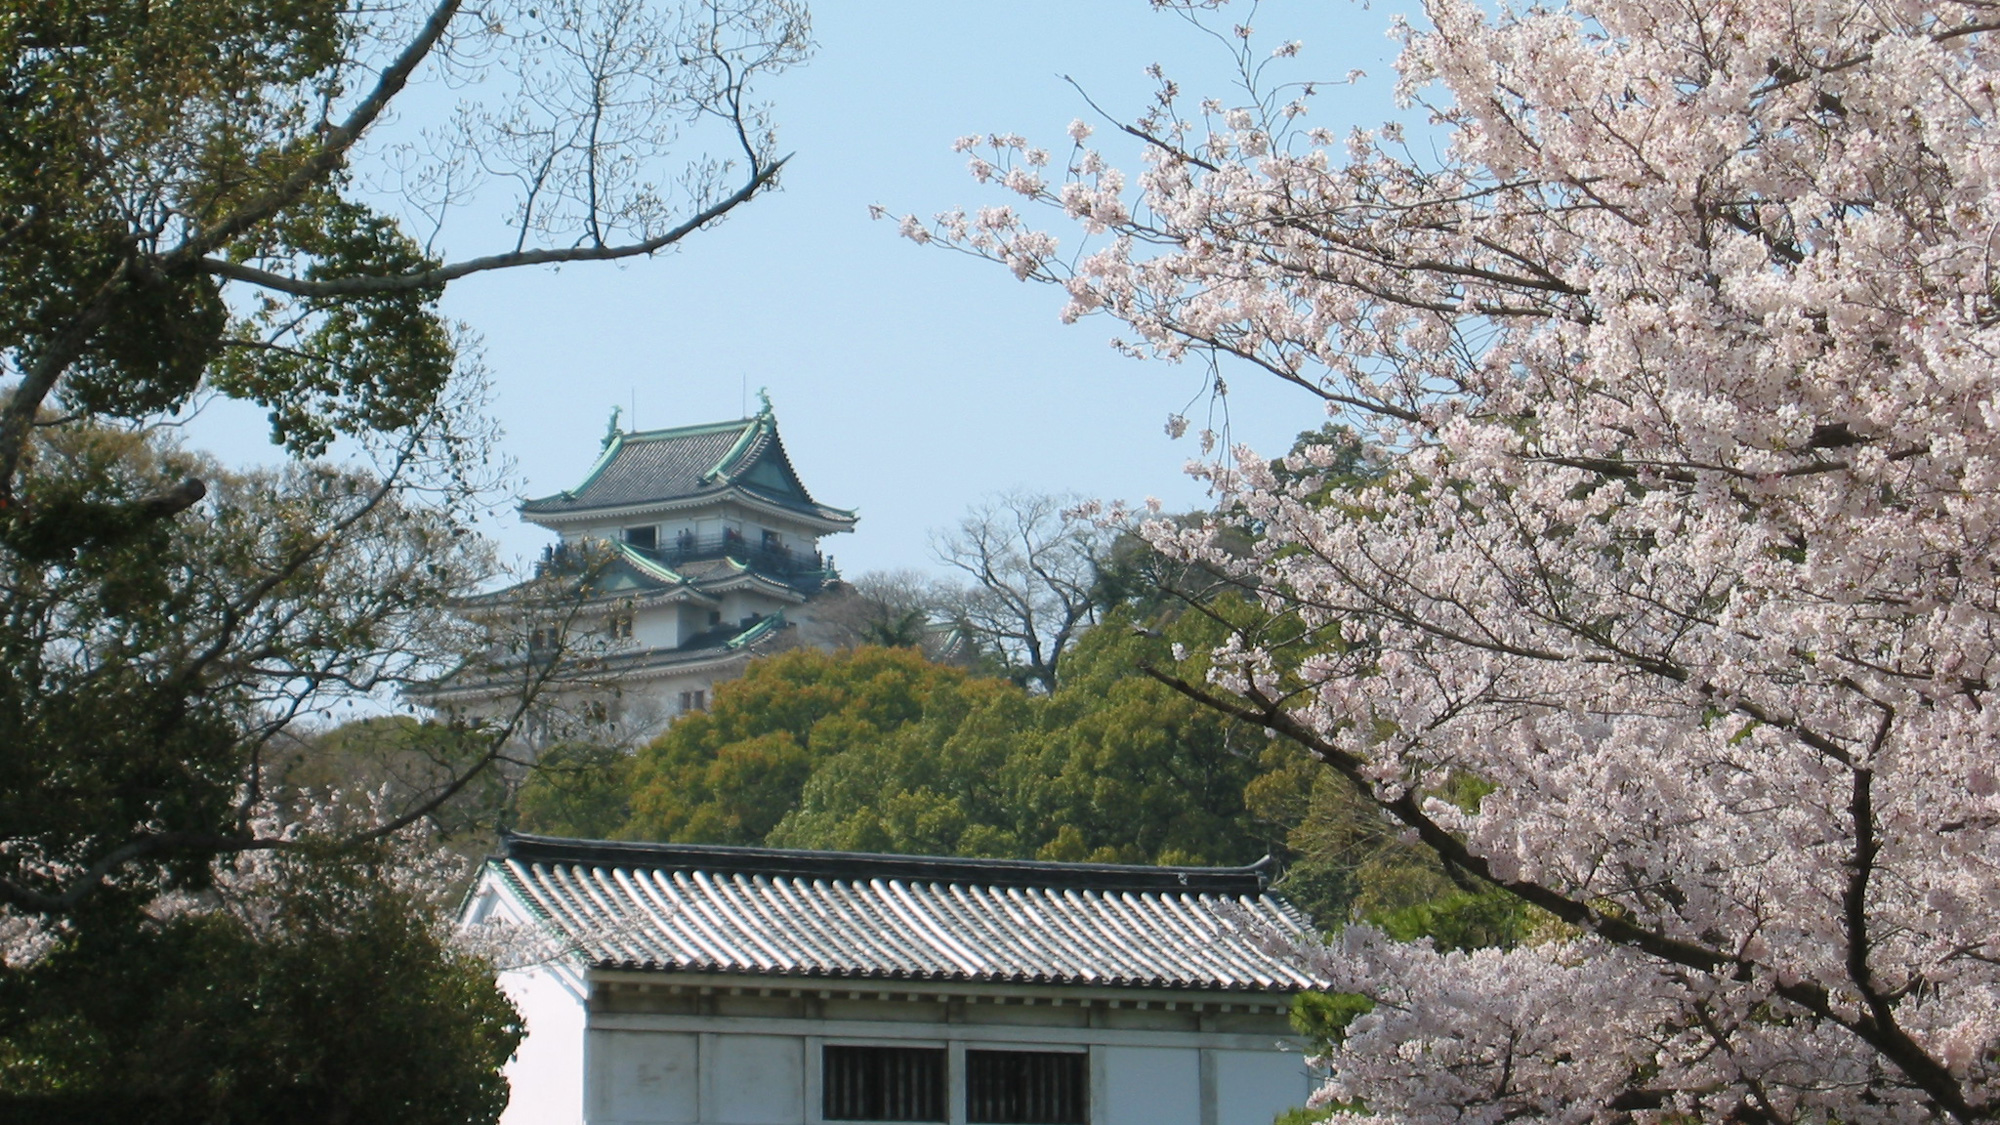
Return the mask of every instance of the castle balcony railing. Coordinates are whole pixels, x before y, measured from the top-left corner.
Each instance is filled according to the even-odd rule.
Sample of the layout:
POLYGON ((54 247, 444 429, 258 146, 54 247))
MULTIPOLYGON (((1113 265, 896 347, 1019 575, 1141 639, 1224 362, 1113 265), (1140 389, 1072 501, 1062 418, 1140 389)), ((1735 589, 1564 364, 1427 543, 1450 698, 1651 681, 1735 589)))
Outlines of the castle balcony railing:
MULTIPOLYGON (((626 545, 671 568, 695 561, 729 559, 754 571, 779 580, 804 593, 813 593, 838 575, 831 558, 818 551, 800 551, 769 545, 731 531, 722 534, 701 536, 679 535, 650 548, 629 541, 626 545)), ((541 574, 574 572, 580 559, 576 551, 561 544, 545 550, 540 570, 541 574)))

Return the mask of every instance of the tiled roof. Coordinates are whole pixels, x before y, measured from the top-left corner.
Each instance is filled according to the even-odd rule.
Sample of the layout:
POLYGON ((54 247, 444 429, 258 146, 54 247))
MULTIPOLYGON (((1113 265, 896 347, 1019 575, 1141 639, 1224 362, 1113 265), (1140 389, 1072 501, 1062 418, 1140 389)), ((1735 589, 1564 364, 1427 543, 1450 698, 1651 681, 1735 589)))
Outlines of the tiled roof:
POLYGON ((814 502, 792 469, 769 411, 743 420, 670 429, 614 434, 596 463, 579 486, 551 496, 526 501, 520 506, 524 516, 555 515, 682 501, 738 489, 765 502, 838 522, 853 522, 852 513, 814 502), (754 473, 766 461, 769 467, 754 473))
POLYGON ((1265 868, 1164 868, 567 840, 510 834, 489 869, 596 967, 835 978, 1038 983, 1293 992, 1316 983, 1288 961, 1263 951, 1251 930, 1306 934, 1309 924, 1288 904, 1265 890, 1265 868))

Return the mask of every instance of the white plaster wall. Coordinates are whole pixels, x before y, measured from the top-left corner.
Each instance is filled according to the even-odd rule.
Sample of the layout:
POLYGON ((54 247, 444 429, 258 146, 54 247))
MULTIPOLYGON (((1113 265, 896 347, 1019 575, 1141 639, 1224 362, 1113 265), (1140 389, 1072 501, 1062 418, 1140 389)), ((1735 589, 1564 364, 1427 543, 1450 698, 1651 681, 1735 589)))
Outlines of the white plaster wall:
POLYGON ((593 1125, 679 1125, 699 1121, 699 1035, 692 1033, 664 1033, 594 1030, 589 1033, 590 1121, 593 1125))
POLYGON ((672 605, 651 607, 634 613, 633 640, 638 648, 677 648, 681 640, 679 607, 672 605))
POLYGON ((540 966, 499 974, 499 984, 521 1013, 527 1033, 512 1060, 503 1068, 511 1089, 509 1104, 500 1119, 500 1125, 579 1125, 584 1119, 585 1032, 586 1012, 581 983, 567 966, 540 966))
POLYGON ((794 1125, 805 1120, 805 1040, 801 1037, 715 1034, 702 1036, 705 1059, 703 1120, 721 1125, 794 1125))
POLYGON ((753 613, 762 616, 770 616, 791 604, 766 595, 738 590, 724 594, 721 609, 723 620, 726 624, 738 625, 753 613))
POLYGON ((625 525, 620 521, 592 521, 587 523, 568 525, 557 533, 565 543, 575 544, 596 541, 614 541, 620 538, 622 529, 625 525))
POLYGON ((806 1040, 802 1037, 743 1034, 648 1032, 594 1029, 589 1033, 590 1125, 798 1125, 805 1121, 806 1040))
POLYGON ((661 702, 670 719, 680 716, 680 694, 685 691, 702 690, 709 706, 713 705, 713 679, 711 673, 703 672, 694 674, 666 677, 648 682, 647 690, 652 691, 661 702))
MULTIPOLYGON (((688 1030, 659 1030, 595 1027, 588 1032, 588 1058, 579 1062, 589 1076, 587 1125, 801 1125, 818 1120, 814 1075, 820 1039, 809 1035, 697 1030, 706 1021, 692 1021, 688 1030)), ((1277 1114, 1303 1104, 1311 1088, 1304 1063, 1296 1049, 1097 1044, 1090 1047, 1091 1125, 1269 1125, 1277 1114)), ((511 1107, 505 1125, 576 1120, 537 1108, 557 1100, 544 1088, 532 1103, 516 1098, 524 1113, 511 1107)), ((962 1116, 962 1082, 954 1081, 951 1107, 954 1121, 962 1116)), ((1033 1036, 1005 1041, 1018 1049, 1037 1049, 1033 1036)), ((993 1046, 987 1035, 974 1035, 974 1044, 993 1046)))
POLYGON ((1201 1052, 1194 1048, 1097 1046, 1091 1049, 1091 1081, 1094 1125, 1202 1125, 1201 1052))
POLYGON ((1221 1050, 1211 1051, 1211 1071, 1214 1084, 1215 1125, 1270 1125, 1277 1113, 1303 1106, 1310 1092, 1310 1079, 1303 1056, 1296 1050, 1273 1050, 1260 1052, 1221 1050))
POLYGON ((682 604, 677 607, 681 633, 685 636, 691 636, 710 628, 709 619, 711 612, 720 608, 704 604, 682 604))

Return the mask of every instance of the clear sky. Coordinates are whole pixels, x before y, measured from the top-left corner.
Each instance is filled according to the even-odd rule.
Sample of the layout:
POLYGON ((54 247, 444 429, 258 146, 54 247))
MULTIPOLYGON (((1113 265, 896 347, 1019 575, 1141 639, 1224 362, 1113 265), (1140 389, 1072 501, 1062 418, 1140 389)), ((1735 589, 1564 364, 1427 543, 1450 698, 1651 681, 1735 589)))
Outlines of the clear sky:
MULTIPOLYGON (((892 223, 870 221, 869 204, 920 214, 1003 201, 971 181, 950 143, 964 133, 1019 132, 1061 154, 1072 118, 1097 119, 1061 75, 1071 76, 1108 112, 1130 118, 1153 91, 1144 67, 1159 61, 1189 94, 1229 98, 1227 60, 1215 42, 1138 0, 820 0, 812 6, 818 51, 810 64, 767 85, 784 150, 794 153, 779 192, 761 197, 673 253, 619 267, 594 264, 476 276, 452 286, 445 307, 484 337, 500 424, 529 496, 574 486, 593 461, 613 405, 643 429, 735 418, 768 386, 787 447, 808 488, 823 502, 860 511, 858 531, 823 543, 850 577, 868 569, 928 566, 927 532, 952 523, 979 497, 1015 487, 1195 507, 1204 494, 1181 473, 1195 441, 1167 439, 1163 422, 1202 390, 1203 370, 1122 358, 1106 344, 1117 325, 1101 318, 1060 325, 1058 291, 1017 282, 1003 268, 899 239, 892 223)), ((1254 17, 1260 40, 1303 39, 1297 77, 1337 79, 1360 67, 1366 79, 1321 93, 1312 121, 1334 128, 1375 124, 1392 115, 1390 11, 1334 0, 1265 3, 1254 17)), ((1274 452, 1324 418, 1311 396, 1244 371, 1232 380, 1228 408, 1235 439, 1274 452)), ((510 560, 532 557, 550 537, 508 515, 488 526, 510 560)), ((255 419, 195 433, 232 460, 255 457, 255 419)), ((458 255, 486 248, 466 229, 449 246, 458 255)), ((1189 413, 1198 428, 1208 407, 1205 398, 1189 413)))

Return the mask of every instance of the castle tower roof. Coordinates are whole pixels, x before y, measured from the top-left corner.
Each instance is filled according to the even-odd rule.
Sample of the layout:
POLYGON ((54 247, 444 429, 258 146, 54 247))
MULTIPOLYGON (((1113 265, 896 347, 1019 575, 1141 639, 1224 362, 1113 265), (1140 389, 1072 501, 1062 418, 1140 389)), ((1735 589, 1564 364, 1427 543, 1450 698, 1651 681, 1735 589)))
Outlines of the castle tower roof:
POLYGON ((739 420, 658 430, 611 433, 598 461, 579 485, 554 495, 525 501, 520 510, 525 519, 547 526, 590 519, 673 512, 712 505, 729 499, 803 522, 822 534, 851 530, 857 518, 854 512, 818 503, 804 487, 786 454, 768 398, 757 415, 739 420))

